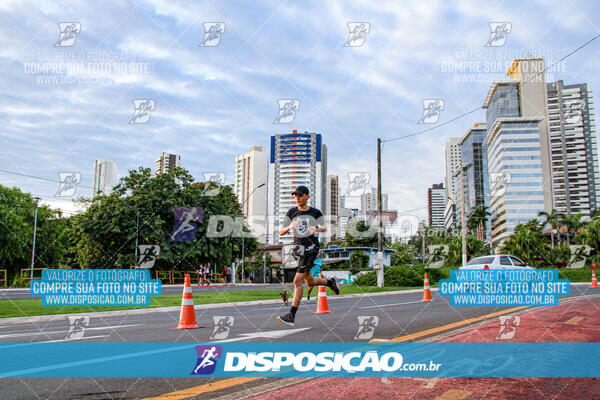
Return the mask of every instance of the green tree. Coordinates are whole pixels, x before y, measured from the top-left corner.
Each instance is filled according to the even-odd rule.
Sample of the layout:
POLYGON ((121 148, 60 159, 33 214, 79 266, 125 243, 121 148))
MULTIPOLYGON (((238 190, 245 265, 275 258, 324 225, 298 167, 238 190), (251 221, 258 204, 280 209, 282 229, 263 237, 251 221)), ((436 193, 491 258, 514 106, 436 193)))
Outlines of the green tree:
POLYGON ((551 229, 551 238, 552 248, 555 248, 554 231, 559 228, 563 215, 558 213, 554 208, 550 214, 544 211, 539 212, 537 216, 544 218, 543 226, 549 225, 551 229))
MULTIPOLYGON (((0 269, 6 269, 10 280, 18 273, 21 268, 29 268, 31 260, 36 202, 29 194, 21 192, 18 188, 10 188, 0 185, 0 269)), ((42 267, 57 268, 63 263, 69 247, 69 241, 66 228, 69 219, 62 218, 60 211, 50 209, 46 206, 40 206, 38 210, 36 240, 35 267, 42 267)))
POLYGON ((548 259, 548 248, 543 235, 542 228, 537 219, 531 219, 528 223, 518 225, 513 234, 502 246, 501 252, 513 255, 521 259, 530 265, 536 267, 544 266, 548 259))
POLYGON ((378 238, 377 237, 377 227, 373 225, 370 225, 368 221, 361 220, 355 221, 350 220, 348 224, 345 239, 346 245, 352 247, 377 247, 378 238))
POLYGON ((350 271, 353 275, 367 268, 369 264, 369 256, 361 251, 355 251, 350 257, 349 262, 350 260, 350 271))
MULTIPOLYGON (((77 223, 72 226, 72 232, 77 248, 77 260, 83 268, 126 268, 136 263, 135 257, 136 225, 140 244, 160 244, 160 255, 156 258, 155 269, 195 270, 199 264, 210 263, 217 266, 217 271, 241 253, 241 237, 234 237, 230 234, 224 237, 210 237, 206 235, 210 218, 217 216, 242 217, 240 206, 230 186, 219 186, 212 182, 200 183, 192 183, 194 178, 186 171, 177 167, 174 173, 151 175, 150 168, 139 171, 130 171, 129 175, 123 178, 110 194, 95 197, 84 214, 77 216, 77 223), (187 242, 174 242, 169 240, 175 224, 173 210, 176 206, 200 206, 204 208, 204 220, 200 223, 194 240, 187 242), (207 196, 209 189, 215 191, 214 196, 207 196)), ((257 243, 253 238, 245 238, 245 252, 248 256, 256 249, 257 243)))
POLYGON ((474 232, 481 226, 485 233, 485 229, 487 218, 491 215, 487 207, 483 206, 479 206, 474 209, 467 222, 467 227, 470 232, 474 232))
POLYGON ((384 246, 387 248, 390 248, 397 251, 391 255, 391 265, 397 265, 416 264, 417 262, 418 250, 413 245, 398 242, 384 246))
MULTIPOLYGON (((444 262, 444 267, 449 267, 456 268, 462 265, 462 236, 452 236, 447 239, 444 244, 448 245, 448 253, 444 262)), ((489 254, 489 249, 485 244, 485 243, 479 240, 473 235, 467 235, 467 252, 468 260, 484 255, 489 254)))

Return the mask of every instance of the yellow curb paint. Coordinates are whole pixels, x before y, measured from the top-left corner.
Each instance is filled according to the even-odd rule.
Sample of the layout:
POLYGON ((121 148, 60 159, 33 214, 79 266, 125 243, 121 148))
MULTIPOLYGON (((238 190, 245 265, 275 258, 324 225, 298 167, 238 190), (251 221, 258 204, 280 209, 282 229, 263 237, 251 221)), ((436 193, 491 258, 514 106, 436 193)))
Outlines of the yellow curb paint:
MULTIPOLYGON (((514 312, 527 308, 528 307, 516 307, 501 311, 496 312, 473 318, 468 319, 426 330, 403 336, 391 339, 390 342, 403 342, 422 337, 438 333, 455 328, 480 321, 497 316, 509 313, 514 312)), ((376 343, 375 338, 370 342, 376 343)))
POLYGON ((460 389, 450 389, 441 395, 435 398, 435 400, 462 400, 472 394, 472 392, 460 389))
MULTIPOLYGON (((388 339, 375 338, 369 341, 372 343, 395 342, 403 342, 452 329, 465 325, 477 322, 505 314, 522 310, 528 308, 533 308, 533 306, 520 306, 504 310, 457 322, 426 330, 403 336, 387 340, 388 339)), ((559 300, 559 303, 569 300, 590 297, 597 297, 597 295, 584 295, 582 296, 575 296, 566 298, 559 300)))
POLYGON ((165 394, 155 397, 143 399, 146 400, 176 400, 187 399, 194 396, 205 393, 216 391, 258 380, 264 378, 250 377, 240 377, 238 378, 230 378, 182 390, 165 394))
POLYGON ((567 324, 578 324, 582 319, 583 321, 584 317, 576 316, 578 317, 574 317, 565 322, 567 324))

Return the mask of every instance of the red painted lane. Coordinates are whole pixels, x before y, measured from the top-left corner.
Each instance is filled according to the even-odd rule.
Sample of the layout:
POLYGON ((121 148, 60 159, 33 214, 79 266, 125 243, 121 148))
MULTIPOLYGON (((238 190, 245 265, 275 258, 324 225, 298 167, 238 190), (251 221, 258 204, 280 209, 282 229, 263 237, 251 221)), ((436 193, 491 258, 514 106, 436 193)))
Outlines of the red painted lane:
MULTIPOLYGON (((325 400, 344 399, 374 399, 378 400, 399 399, 436 399, 440 400, 483 399, 569 399, 600 399, 600 378, 347 378, 319 378, 304 382, 297 385, 251 397, 252 400, 321 399, 325 400)), ((498 342, 502 341, 535 342, 600 342, 600 298, 590 298, 563 303, 557 306, 537 308, 519 315, 520 320, 517 326, 515 320, 507 324, 499 319, 477 328, 442 340, 448 342, 498 342), (498 339, 501 328, 508 332, 514 328, 514 336, 510 339, 498 339)), ((505 332, 503 337, 511 337, 510 333, 505 332)))
POLYGON ((374 399, 378 400, 407 399, 437 399, 441 400, 478 399, 512 399, 516 400, 533 399, 567 399, 571 400, 582 399, 600 399, 600 378, 437 378, 319 378, 291 387, 249 398, 253 400, 274 400, 307 399, 332 400, 338 399, 351 400, 374 399))
POLYGON ((600 342, 600 298, 585 298, 580 300, 562 303, 557 306, 536 308, 519 316, 520 321, 519 325, 504 323, 506 326, 502 327, 499 319, 475 329, 443 340, 445 342, 503 342, 508 340, 516 342, 600 342), (514 330, 514 336, 510 339, 501 339, 512 335, 499 336, 501 328, 505 330, 514 330))

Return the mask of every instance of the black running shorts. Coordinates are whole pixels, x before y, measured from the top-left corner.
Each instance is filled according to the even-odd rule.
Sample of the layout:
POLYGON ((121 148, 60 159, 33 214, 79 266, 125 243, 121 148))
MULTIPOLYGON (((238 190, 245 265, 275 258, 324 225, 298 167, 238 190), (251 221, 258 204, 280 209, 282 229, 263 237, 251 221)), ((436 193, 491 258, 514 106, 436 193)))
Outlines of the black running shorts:
POLYGON ((314 264, 315 259, 316 259, 319 252, 319 248, 315 248, 308 251, 304 251, 304 252, 298 259, 298 264, 296 272, 299 273, 305 273, 311 270, 314 264))

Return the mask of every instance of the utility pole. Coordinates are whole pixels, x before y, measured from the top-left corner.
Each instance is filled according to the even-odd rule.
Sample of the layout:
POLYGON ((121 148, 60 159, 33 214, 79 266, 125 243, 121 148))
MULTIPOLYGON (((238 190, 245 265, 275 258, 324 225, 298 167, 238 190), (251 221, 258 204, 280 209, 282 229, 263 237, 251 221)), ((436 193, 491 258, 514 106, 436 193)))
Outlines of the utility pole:
POLYGON ((36 236, 37 226, 37 222, 38 206, 41 199, 37 197, 32 198, 36 201, 35 206, 34 228, 33 241, 32 251, 31 264, 31 279, 33 279, 34 269, 35 252, 36 236))
POLYGON ((378 235, 377 272, 377 287, 384 287, 384 279, 383 256, 383 232, 382 209, 382 201, 381 178, 381 140, 379 137, 377 140, 377 208, 378 230, 378 235))
POLYGON ((136 234, 135 253, 135 260, 134 262, 136 266, 138 262, 138 246, 139 228, 139 209, 138 212, 136 219, 136 234))
POLYGON ((425 239, 426 233, 426 229, 425 221, 423 221, 422 226, 422 236, 421 234, 422 240, 422 261, 424 265, 425 263, 425 251, 426 237, 425 239))

